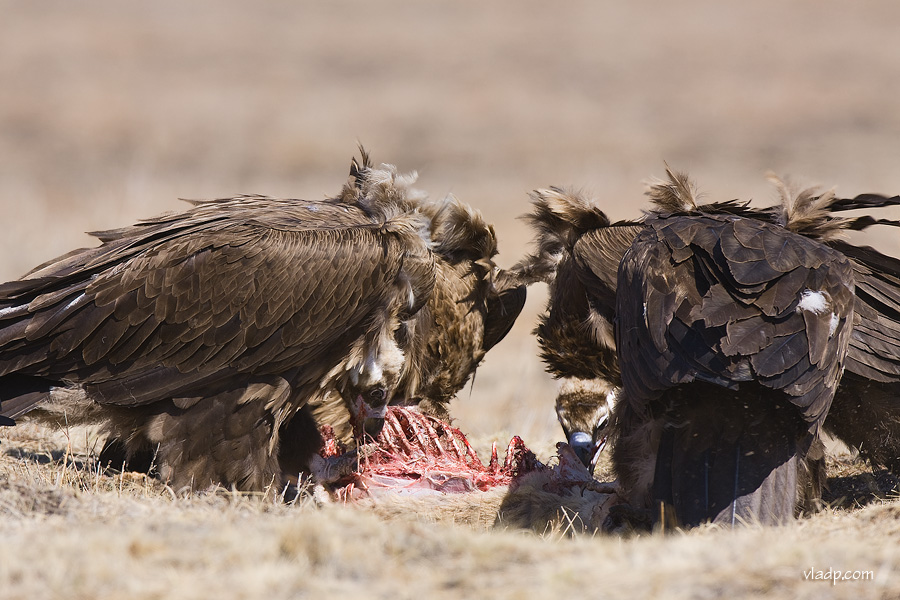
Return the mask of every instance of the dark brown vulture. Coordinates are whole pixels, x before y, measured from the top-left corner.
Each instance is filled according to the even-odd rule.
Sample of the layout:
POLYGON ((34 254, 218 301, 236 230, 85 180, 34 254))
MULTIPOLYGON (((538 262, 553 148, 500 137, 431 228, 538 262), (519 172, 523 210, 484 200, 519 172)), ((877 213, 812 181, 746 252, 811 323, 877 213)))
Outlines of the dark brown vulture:
POLYGON ((548 306, 535 331, 547 370, 561 381, 556 401, 556 411, 569 445, 588 467, 606 440, 612 409, 621 384, 615 344, 614 318, 617 270, 623 254, 642 227, 639 223, 611 223, 602 211, 578 195, 553 188, 537 191, 532 196, 535 211, 527 217, 537 234, 537 252, 521 261, 514 269, 523 281, 530 283, 541 281, 550 284, 548 306), (592 268, 587 259, 595 263, 592 268))
POLYGON ((531 220, 538 232, 538 251, 517 268, 526 280, 550 282, 550 304, 536 331, 549 371, 567 380, 556 402, 560 420, 571 441, 573 429, 592 439, 586 457, 609 432, 605 426, 609 400, 615 398, 613 461, 625 494, 636 508, 668 507, 682 525, 711 520, 732 523, 742 519, 776 523, 792 517, 797 507, 817 499, 822 480, 819 434, 823 427, 857 448, 874 463, 889 465, 900 457, 900 400, 895 400, 900 375, 900 263, 869 248, 858 248, 835 238, 841 231, 895 221, 835 218, 836 211, 896 205, 899 199, 870 195, 844 200, 807 190, 792 198, 782 185, 783 205, 772 209, 752 209, 746 203, 728 202, 699 206, 687 177, 670 172, 669 180, 650 189, 654 207, 641 221, 612 223, 599 209, 576 195, 554 189, 537 192, 531 220), (844 367, 848 371, 835 395, 844 367))
POLYGON ((391 166, 373 169, 364 151, 362 163, 353 160, 350 178, 339 196, 323 201, 283 200, 253 195, 197 203, 186 212, 143 221, 133 226, 94 234, 103 245, 75 251, 36 268, 22 279, 0 285, 0 417, 7 425, 24 413, 75 423, 100 423, 110 436, 101 457, 128 461, 133 468, 148 468, 152 458, 161 477, 177 488, 218 484, 243 490, 263 490, 307 469, 321 442, 318 425, 343 419, 372 434, 379 430, 388 402, 420 402, 424 411, 441 414, 489 349, 505 335, 524 304, 524 287, 515 285, 491 261, 497 250, 494 232, 475 211, 452 198, 431 204, 409 187, 415 177, 398 175, 391 166))

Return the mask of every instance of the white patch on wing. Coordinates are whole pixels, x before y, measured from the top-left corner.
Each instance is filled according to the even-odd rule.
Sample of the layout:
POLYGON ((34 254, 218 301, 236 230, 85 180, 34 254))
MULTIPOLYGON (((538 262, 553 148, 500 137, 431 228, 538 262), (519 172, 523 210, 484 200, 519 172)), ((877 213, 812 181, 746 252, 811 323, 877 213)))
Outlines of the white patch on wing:
POLYGON ((836 314, 832 313, 831 318, 829 330, 829 337, 833 335, 839 323, 840 319, 836 314))
POLYGON ((811 312, 815 314, 821 314, 828 310, 830 303, 828 298, 824 292, 820 291, 807 290, 802 291, 799 303, 797 306, 797 311, 804 311, 811 312))

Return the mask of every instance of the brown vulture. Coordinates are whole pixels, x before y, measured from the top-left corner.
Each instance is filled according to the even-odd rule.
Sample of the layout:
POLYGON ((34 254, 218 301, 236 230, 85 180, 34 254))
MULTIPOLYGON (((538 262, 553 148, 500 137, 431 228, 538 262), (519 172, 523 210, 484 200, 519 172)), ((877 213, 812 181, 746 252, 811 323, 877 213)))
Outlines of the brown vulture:
POLYGON ((897 205, 900 199, 867 194, 847 201, 809 189, 793 195, 779 182, 783 203, 775 208, 757 209, 736 201, 697 206, 693 186, 685 176, 669 171, 669 181, 654 185, 649 192, 654 206, 640 221, 613 223, 599 209, 581 197, 556 189, 536 191, 531 221, 538 233, 538 251, 517 267, 526 280, 550 283, 550 304, 536 331, 549 371, 566 380, 557 399, 557 411, 569 441, 586 439, 581 456, 589 457, 608 433, 614 435, 613 462, 625 494, 636 509, 666 508, 663 517, 688 526, 709 520, 732 523, 742 520, 780 522, 792 517, 797 508, 817 500, 823 479, 819 433, 825 428, 856 448, 873 463, 900 468, 900 270, 900 261, 838 239, 841 231, 897 221, 835 217, 839 211, 897 205), (607 427, 609 400, 616 399, 611 429, 607 427))
POLYGON ((494 265, 496 234, 477 212, 451 197, 431 204, 410 187, 415 176, 402 176, 386 164, 376 170, 363 150, 361 162, 352 161, 350 177, 338 197, 317 201, 248 196, 197 202, 189 210, 139 222, 134 226, 92 234, 103 242, 99 247, 77 250, 38 267, 21 279, 0 285, 0 418, 6 426, 25 413, 69 423, 99 423, 109 435, 101 457, 146 470, 152 461, 161 477, 177 488, 218 484, 243 490, 263 490, 305 470, 321 444, 319 425, 352 422, 359 433, 377 434, 389 402, 419 403, 423 411, 445 416, 447 402, 463 386, 487 351, 505 335, 524 304, 525 290, 494 265))

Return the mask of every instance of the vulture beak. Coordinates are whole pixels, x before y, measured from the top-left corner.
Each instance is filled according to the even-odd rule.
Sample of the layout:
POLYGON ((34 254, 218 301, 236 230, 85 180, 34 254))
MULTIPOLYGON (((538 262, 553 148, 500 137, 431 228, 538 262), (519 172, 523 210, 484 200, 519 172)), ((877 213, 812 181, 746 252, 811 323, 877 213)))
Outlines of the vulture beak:
POLYGON ((568 443, 578 458, 585 467, 591 468, 592 464, 592 458, 594 454, 593 444, 591 435, 585 432, 580 431, 576 431, 569 436, 568 443))
POLYGON ((364 394, 358 394, 354 403, 357 435, 362 435, 376 440, 382 430, 387 409, 387 395, 384 390, 376 389, 364 394))
POLYGON ((596 425, 592 434, 581 431, 575 431, 569 436, 568 443, 584 466, 592 472, 607 442, 606 430, 609 420, 607 415, 603 415, 596 425))
POLYGON ((377 439, 384 425, 384 415, 380 417, 369 417, 364 419, 363 426, 365 434, 373 439, 377 439))
POLYGON ((594 446, 595 449, 592 457, 590 461, 590 467, 589 467, 592 472, 596 465, 599 459, 601 453, 605 447, 607 443, 607 436, 603 435, 594 446))
POLYGON ((609 412, 608 412, 600 418, 594 429, 592 440, 593 446, 593 454, 590 461, 590 469, 592 473, 600 455, 607 443, 608 438, 609 412))

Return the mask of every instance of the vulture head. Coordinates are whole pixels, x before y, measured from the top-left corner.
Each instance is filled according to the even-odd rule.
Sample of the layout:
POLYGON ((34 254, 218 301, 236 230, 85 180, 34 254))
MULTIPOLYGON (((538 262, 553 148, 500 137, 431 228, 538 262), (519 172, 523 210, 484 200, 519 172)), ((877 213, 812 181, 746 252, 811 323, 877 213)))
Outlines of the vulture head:
POLYGON ((338 391, 350 416, 350 423, 353 427, 355 439, 361 439, 366 436, 376 439, 381 430, 388 405, 399 383, 405 359, 404 351, 391 339, 387 348, 377 355, 372 357, 361 367, 352 369, 338 387, 338 391))
POLYGON ((587 380, 575 378, 563 378, 556 399, 556 413, 569 445, 584 466, 591 468, 596 464, 599 454, 605 446, 609 435, 612 412, 615 404, 616 390, 602 379, 587 380))
MULTIPOLYGON (((424 225, 419 234, 427 241, 432 260, 426 274, 433 281, 428 294, 410 294, 410 303, 400 311, 409 316, 399 322, 387 347, 393 345, 402 350, 402 359, 376 372, 382 379, 363 374, 358 381, 348 380, 338 394, 325 395, 313 400, 310 407, 317 421, 331 425, 338 439, 347 444, 363 430, 370 435, 379 427, 378 413, 387 405, 413 406, 431 417, 450 420, 450 402, 470 379, 488 351, 505 337, 523 308, 526 297, 526 286, 517 273, 499 268, 495 261, 498 251, 495 230, 479 212, 451 195, 438 200, 428 200, 424 194, 411 188, 416 174, 401 175, 390 165, 374 167, 364 151, 361 160, 353 160, 348 181, 340 197, 342 202, 363 207, 367 211, 412 211, 423 218, 424 225), (405 187, 405 194, 398 193, 398 187, 405 187)), ((386 350, 384 357, 398 356, 386 350)))

